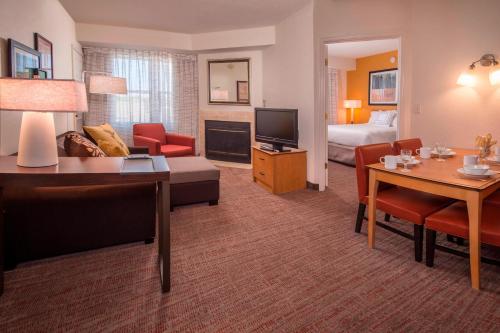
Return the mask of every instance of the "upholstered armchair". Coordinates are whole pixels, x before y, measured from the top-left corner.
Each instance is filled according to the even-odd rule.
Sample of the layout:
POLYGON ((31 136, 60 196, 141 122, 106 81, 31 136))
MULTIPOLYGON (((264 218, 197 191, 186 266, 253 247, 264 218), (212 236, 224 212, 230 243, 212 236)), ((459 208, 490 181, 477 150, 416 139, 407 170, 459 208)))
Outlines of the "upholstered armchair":
POLYGON ((135 124, 133 127, 133 137, 135 146, 143 146, 148 147, 149 153, 151 155, 163 155, 167 157, 194 156, 195 154, 195 138, 193 137, 175 134, 166 133, 164 126, 160 123, 149 123, 147 124, 135 124))

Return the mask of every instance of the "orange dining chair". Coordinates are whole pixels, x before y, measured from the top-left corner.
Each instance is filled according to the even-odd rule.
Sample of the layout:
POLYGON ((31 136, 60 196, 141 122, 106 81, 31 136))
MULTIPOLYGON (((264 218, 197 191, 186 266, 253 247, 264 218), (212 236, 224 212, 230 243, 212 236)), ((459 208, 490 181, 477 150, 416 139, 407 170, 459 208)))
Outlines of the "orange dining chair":
POLYGON ((417 155, 416 150, 422 147, 423 147, 423 145, 420 138, 413 138, 411 139, 399 140, 394 142, 394 153, 395 155, 399 155, 402 149, 411 149, 413 155, 417 155))
MULTIPOLYGON (((380 224, 383 227, 406 237, 414 240, 415 261, 422 262, 423 242, 423 235, 425 218, 451 204, 454 200, 401 187, 397 187, 382 183, 380 184, 376 202, 377 209, 382 211, 389 215, 396 216, 401 219, 414 224, 414 231, 413 236, 405 233, 394 228, 380 224)), ((379 162, 380 157, 393 154, 393 147, 388 143, 361 146, 355 147, 356 170, 359 204, 357 217, 356 221, 355 232, 359 233, 363 222, 368 199, 369 169, 367 165, 373 164, 379 162)))
MULTIPOLYGON (((436 233, 440 232, 444 233, 465 239, 469 239, 469 228, 467 207, 465 202, 459 201, 427 217, 425 222, 426 230, 426 265, 432 267, 434 263, 434 257, 436 248, 457 254, 456 251, 450 251, 446 248, 440 246, 436 246, 436 233)), ((497 217, 500 215, 500 206, 484 202, 482 210, 481 233, 480 239, 482 243, 500 247, 500 224, 497 217)))

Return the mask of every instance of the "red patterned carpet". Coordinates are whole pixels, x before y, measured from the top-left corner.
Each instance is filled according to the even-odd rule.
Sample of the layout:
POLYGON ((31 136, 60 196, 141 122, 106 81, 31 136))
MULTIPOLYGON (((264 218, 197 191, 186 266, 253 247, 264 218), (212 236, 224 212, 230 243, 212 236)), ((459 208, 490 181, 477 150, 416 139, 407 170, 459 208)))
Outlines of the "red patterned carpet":
POLYGON ((413 261, 413 242, 378 228, 376 250, 368 250, 366 235, 353 232, 356 203, 354 169, 330 164, 331 186, 327 192, 302 191, 281 196, 272 196, 251 182, 250 170, 222 168, 222 199, 217 207, 201 205, 177 209, 172 216, 172 290, 170 294, 161 295, 156 261, 156 244, 137 243, 24 264, 6 274, 6 290, 0 301, 0 331, 39 332, 77 331, 192 332, 364 332, 421 332, 425 331, 464 332, 473 331, 500 332, 500 268, 483 264, 482 269, 482 292, 476 292, 469 287, 468 260, 438 252, 433 270, 413 261))

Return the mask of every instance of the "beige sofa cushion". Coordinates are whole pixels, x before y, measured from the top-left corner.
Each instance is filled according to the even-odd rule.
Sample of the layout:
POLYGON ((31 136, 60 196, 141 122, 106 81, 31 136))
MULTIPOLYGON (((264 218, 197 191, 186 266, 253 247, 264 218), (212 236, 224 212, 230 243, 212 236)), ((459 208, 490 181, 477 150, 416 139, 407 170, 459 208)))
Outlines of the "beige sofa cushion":
POLYGON ((171 174, 170 177, 170 183, 173 184, 187 183, 205 181, 214 180, 218 181, 220 177, 220 170, 204 157, 196 156, 189 156, 187 157, 177 157, 167 158, 167 162, 169 166, 171 174))

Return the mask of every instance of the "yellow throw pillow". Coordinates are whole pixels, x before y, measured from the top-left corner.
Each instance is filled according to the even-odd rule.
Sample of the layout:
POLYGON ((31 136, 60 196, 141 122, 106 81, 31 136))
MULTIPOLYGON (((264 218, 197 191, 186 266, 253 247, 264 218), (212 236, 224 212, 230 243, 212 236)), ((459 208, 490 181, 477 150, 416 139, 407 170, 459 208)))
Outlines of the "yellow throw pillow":
POLYGON ((99 147, 104 151, 107 156, 115 157, 120 156, 127 156, 131 154, 127 146, 112 127, 112 126, 107 123, 99 126, 83 126, 84 131, 93 138, 99 147))

